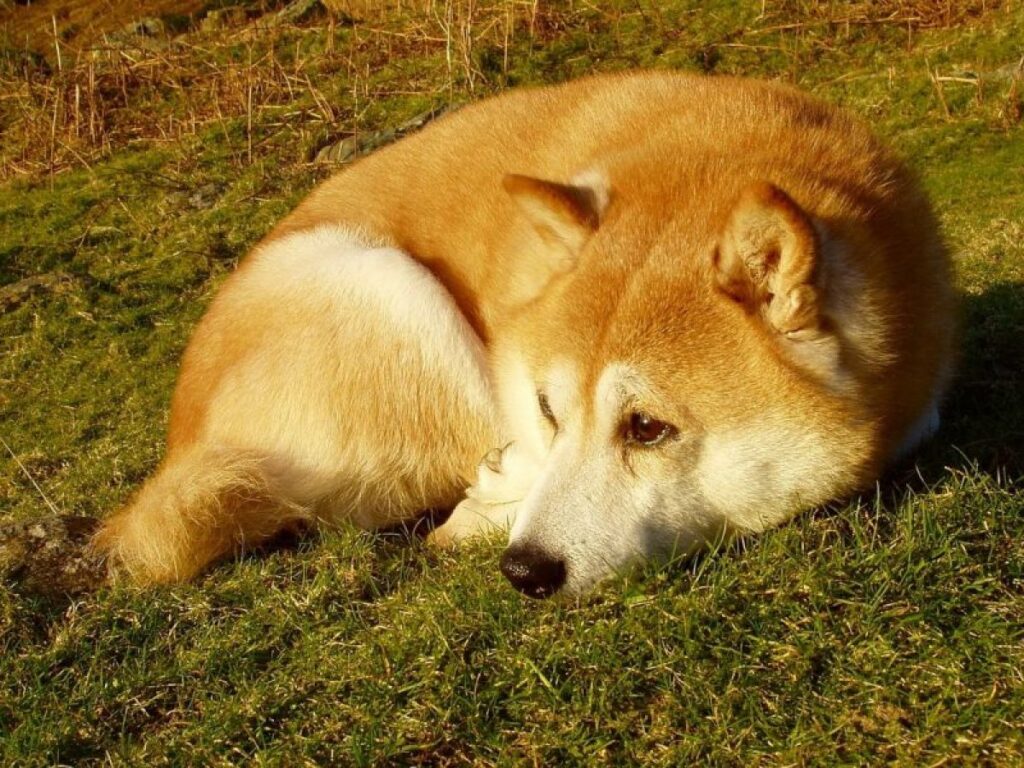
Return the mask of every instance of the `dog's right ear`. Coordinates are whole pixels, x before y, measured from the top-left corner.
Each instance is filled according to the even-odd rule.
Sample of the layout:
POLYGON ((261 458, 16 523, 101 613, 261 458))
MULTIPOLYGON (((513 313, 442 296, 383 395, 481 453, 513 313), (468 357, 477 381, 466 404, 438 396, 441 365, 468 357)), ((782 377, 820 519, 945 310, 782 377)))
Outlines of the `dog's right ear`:
POLYGON ((598 227, 608 196, 606 187, 596 174, 585 174, 571 184, 564 184, 516 174, 507 174, 503 179, 503 186, 549 249, 548 268, 552 275, 567 273, 575 267, 579 254, 587 240, 598 227))
POLYGON ((828 234, 823 223, 815 219, 785 192, 769 183, 755 182, 742 191, 715 248, 712 265, 718 289, 744 308, 748 314, 770 330, 778 347, 789 360, 839 391, 851 382, 841 334, 848 331, 846 326, 827 314, 831 295, 833 308, 839 297, 853 295, 842 281, 849 277, 826 258, 828 234))
POLYGON ((782 190, 768 183, 757 182, 744 189, 732 212, 713 259, 714 273, 719 289, 753 314, 761 315, 774 331, 788 338, 818 337, 821 333, 820 242, 811 217, 782 190))

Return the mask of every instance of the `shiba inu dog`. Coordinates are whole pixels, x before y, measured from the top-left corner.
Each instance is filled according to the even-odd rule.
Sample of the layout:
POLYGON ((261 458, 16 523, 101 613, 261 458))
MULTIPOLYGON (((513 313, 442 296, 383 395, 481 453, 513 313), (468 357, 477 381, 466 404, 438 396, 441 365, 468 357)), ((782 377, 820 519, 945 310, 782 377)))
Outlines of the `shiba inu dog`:
POLYGON ((937 406, 950 372, 953 329, 948 262, 930 206, 908 169, 859 122, 825 103, 780 85, 739 79, 649 72, 586 79, 555 87, 516 91, 469 106, 350 166, 319 187, 254 249, 221 289, 188 345, 172 403, 166 459, 129 505, 106 521, 94 542, 114 569, 146 583, 188 579, 215 561, 297 523, 351 521, 367 529, 392 524, 429 508, 455 508, 433 537, 443 544, 506 528, 510 541, 499 566, 515 587, 534 597, 579 592, 640 558, 693 551, 719 537, 760 531, 873 482, 887 464, 937 427, 937 406))

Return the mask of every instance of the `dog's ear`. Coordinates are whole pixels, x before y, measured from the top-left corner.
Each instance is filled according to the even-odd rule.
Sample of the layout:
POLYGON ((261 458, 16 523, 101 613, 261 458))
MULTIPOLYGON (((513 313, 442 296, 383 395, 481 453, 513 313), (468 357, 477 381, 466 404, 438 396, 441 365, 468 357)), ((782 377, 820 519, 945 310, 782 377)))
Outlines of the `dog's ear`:
POLYGON ((718 242, 713 261, 714 276, 720 290, 744 307, 750 314, 760 314, 774 330, 792 339, 813 338, 821 334, 822 298, 818 279, 821 258, 819 238, 810 216, 782 190, 766 182, 757 182, 744 189, 733 209, 718 242))
POLYGON ((786 358, 835 391, 844 392, 856 385, 856 370, 886 361, 882 340, 870 332, 875 309, 864 298, 856 271, 844 261, 842 243, 819 221, 814 219, 781 189, 761 181, 745 188, 732 210, 718 242, 713 261, 713 273, 718 289, 773 331, 786 358))
POLYGON ((552 253, 552 272, 568 272, 574 267, 578 256, 588 238, 599 226, 602 212, 607 200, 607 190, 597 181, 582 176, 574 184, 564 184, 516 174, 506 174, 503 179, 503 186, 552 253))

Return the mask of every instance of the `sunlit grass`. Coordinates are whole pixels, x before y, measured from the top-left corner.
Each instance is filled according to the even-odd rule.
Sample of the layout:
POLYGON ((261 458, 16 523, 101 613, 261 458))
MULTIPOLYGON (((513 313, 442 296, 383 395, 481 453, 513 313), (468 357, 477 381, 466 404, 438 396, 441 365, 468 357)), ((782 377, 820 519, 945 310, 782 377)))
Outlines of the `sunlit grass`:
MULTIPOLYGON (((138 69, 103 142, 48 146, 53 133, 10 132, 1 140, 9 179, 0 190, 0 286, 49 272, 69 277, 0 313, 0 433, 18 461, 0 447, 0 509, 19 520, 45 514, 48 501, 65 513, 104 515, 126 498, 159 459, 170 389, 188 333, 239 256, 330 169, 311 161, 326 143, 393 127, 430 107, 473 100, 500 89, 641 64, 759 75, 794 81, 861 114, 910 157, 934 198, 955 258, 965 320, 961 368, 937 439, 869 494, 708 556, 624 577, 581 604, 528 602, 504 584, 497 571, 498 541, 451 555, 415 542, 342 530, 317 536, 299 546, 223 565, 193 584, 147 591, 118 586, 65 605, 4 589, 0 594, 0 758, 4 764, 490 764, 937 764, 1015 765, 1024 762, 1024 519, 1019 481, 1024 457, 1024 141, 1015 71, 1024 37, 1024 8, 980 13, 983 3, 775 3, 669 2, 480 4, 475 11, 424 1, 373 6, 332 2, 334 22, 322 15, 271 29, 243 17, 218 34, 195 29, 180 40, 167 73, 138 69), (164 137, 146 124, 148 116, 181 118, 164 137)), ((40 85, 67 94, 72 74, 40 85)))

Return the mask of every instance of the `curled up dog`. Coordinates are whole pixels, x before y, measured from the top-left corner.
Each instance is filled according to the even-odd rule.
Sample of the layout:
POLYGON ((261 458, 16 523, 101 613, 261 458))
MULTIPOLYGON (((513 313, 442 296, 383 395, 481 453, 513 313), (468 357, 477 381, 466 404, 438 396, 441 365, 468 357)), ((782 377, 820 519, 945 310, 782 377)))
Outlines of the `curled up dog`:
POLYGON ((433 538, 449 544, 502 529, 510 538, 499 567, 527 595, 575 594, 640 559, 694 551, 719 537, 763 531, 801 511, 873 483, 885 466, 934 430, 952 356, 953 327, 948 262, 933 214, 912 173, 861 124, 838 109, 783 86, 748 80, 649 72, 591 78, 551 88, 519 90, 469 106, 348 167, 318 188, 253 250, 220 290, 188 345, 172 404, 166 458, 128 506, 108 519, 93 541, 113 569, 144 583, 189 579, 216 561, 294 524, 351 522, 369 529, 390 525, 430 508, 455 508, 433 538))

